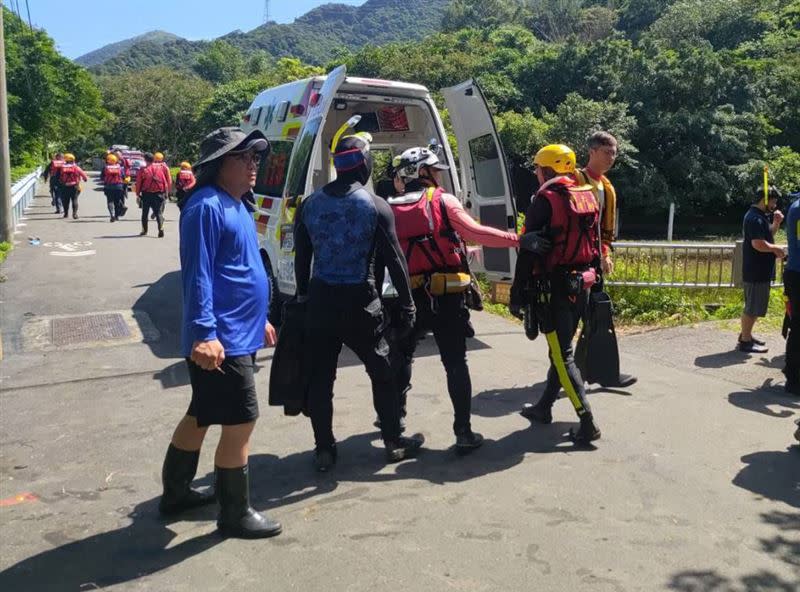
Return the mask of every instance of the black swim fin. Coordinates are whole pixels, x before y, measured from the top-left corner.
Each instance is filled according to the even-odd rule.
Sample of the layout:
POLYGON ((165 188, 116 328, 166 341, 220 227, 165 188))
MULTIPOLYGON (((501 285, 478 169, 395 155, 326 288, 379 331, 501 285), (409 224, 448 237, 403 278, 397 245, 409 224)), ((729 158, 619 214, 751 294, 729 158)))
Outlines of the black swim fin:
POLYGON ((584 380, 589 383, 598 383, 604 386, 613 386, 618 384, 620 379, 620 367, 618 345, 613 320, 613 306, 609 295, 604 292, 592 292, 590 296, 583 327, 577 346, 575 354, 576 363, 584 380))

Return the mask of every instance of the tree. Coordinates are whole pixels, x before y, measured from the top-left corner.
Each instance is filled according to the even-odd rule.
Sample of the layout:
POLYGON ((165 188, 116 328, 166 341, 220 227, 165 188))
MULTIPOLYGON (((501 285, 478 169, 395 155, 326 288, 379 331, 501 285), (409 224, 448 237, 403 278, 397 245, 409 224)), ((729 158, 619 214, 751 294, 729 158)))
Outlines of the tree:
POLYGON ((212 91, 211 84, 194 75, 177 73, 167 68, 161 67, 132 72, 118 76, 104 76, 99 79, 105 102, 116 118, 108 136, 109 143, 124 143, 152 151, 159 150, 166 153, 173 160, 191 158, 196 155, 196 149, 206 130, 200 124, 197 117, 198 106, 212 91))
POLYGON ((9 114, 9 128, 12 166, 36 164, 42 160, 48 147, 78 151, 96 140, 98 132, 107 122, 108 114, 102 107, 100 93, 87 72, 56 52, 53 40, 42 31, 31 29, 10 11, 4 8, 4 31, 6 47, 6 68, 9 114))
POLYGON ((210 82, 218 84, 224 84, 240 78, 245 70, 245 63, 241 50, 222 40, 215 40, 198 56, 194 69, 201 77, 210 82))

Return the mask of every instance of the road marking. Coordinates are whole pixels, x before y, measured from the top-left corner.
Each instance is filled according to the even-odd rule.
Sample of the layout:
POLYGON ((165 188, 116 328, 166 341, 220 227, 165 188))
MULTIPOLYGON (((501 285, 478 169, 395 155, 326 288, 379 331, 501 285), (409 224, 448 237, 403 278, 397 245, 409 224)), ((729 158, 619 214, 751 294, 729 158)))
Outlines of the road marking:
POLYGON ((56 251, 51 251, 50 254, 55 256, 66 257, 79 257, 93 255, 97 254, 95 250, 89 250, 85 251, 76 251, 72 252, 56 251))
POLYGON ((39 499, 36 495, 32 493, 26 492, 12 497, 0 500, 0 507, 11 506, 16 505, 21 503, 37 501, 39 499))

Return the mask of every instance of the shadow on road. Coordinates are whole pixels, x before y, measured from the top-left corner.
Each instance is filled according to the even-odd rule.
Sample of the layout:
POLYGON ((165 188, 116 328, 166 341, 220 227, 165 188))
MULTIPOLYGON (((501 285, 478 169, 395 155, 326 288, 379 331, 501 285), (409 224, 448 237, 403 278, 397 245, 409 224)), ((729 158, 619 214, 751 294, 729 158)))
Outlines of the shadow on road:
POLYGON ((774 386, 770 378, 757 388, 734 392, 728 395, 729 402, 735 406, 747 410, 778 418, 784 418, 793 415, 793 410, 800 410, 800 400, 793 396, 784 392, 783 387, 775 385, 774 386), (772 410, 772 406, 786 407, 778 411, 772 410))
MULTIPOLYGON (((404 479, 417 479, 439 484, 464 481, 511 468, 521 462, 527 453, 539 453, 589 451, 564 440, 563 434, 571 424, 557 422, 551 425, 519 430, 495 441, 488 440, 483 447, 465 458, 451 450, 423 450, 418 458, 398 465, 394 474, 377 474, 386 467, 378 432, 354 435, 338 443, 339 462, 332 472, 324 475, 315 472, 312 465, 313 453, 309 450, 282 458, 269 454, 254 455, 250 457, 252 502, 255 508, 274 510, 334 492, 340 483, 348 482, 369 484, 404 479)), ((0 590, 60 590, 72 592, 108 587, 138 579, 166 569, 215 546, 223 540, 216 531, 172 544, 178 536, 157 514, 158 497, 139 503, 128 515, 133 521, 128 526, 64 544, 26 559, 0 572, 0 590)), ((368 496, 370 487, 353 487, 341 494, 321 498, 317 504, 340 503, 368 496)), ((216 518, 216 507, 210 506, 180 515, 180 521, 209 522, 216 518)), ((210 482, 211 474, 200 480, 201 484, 210 482)), ((284 512, 276 511, 273 516, 280 520, 284 512)))
POLYGON ((800 540, 786 538, 785 534, 800 535, 800 515, 786 512, 774 511, 760 516, 766 524, 775 525, 781 533, 770 539, 760 539, 761 549, 775 559, 789 565, 797 577, 788 581, 779 575, 767 570, 762 570, 733 579, 720 574, 718 570, 697 570, 680 572, 672 576, 667 588, 681 592, 796 592, 797 582, 800 577, 800 540))
POLYGON ((791 446, 784 451, 766 451, 753 453, 742 457, 740 461, 746 465, 735 477, 731 483, 737 486, 769 499, 783 502, 795 508, 800 508, 800 446, 791 446))
MULTIPOLYGON (((750 354, 744 353, 737 350, 732 350, 696 357, 694 363, 695 367, 710 369, 720 369, 740 365, 744 365, 754 358, 750 354)), ((759 366, 778 369, 783 367, 784 355, 782 354, 773 357, 761 356, 755 363, 759 366)))
MULTIPOLYGON (((178 535, 168 528, 168 523, 160 519, 157 512, 158 497, 138 504, 129 515, 132 521, 128 526, 65 544, 30 557, 0 572, 0 590, 57 590, 73 592, 103 588, 141 578, 168 568, 211 548, 224 540, 215 532, 192 538, 170 546, 178 535)), ((215 508, 207 507, 181 516, 180 520, 207 521, 215 518, 215 508)))

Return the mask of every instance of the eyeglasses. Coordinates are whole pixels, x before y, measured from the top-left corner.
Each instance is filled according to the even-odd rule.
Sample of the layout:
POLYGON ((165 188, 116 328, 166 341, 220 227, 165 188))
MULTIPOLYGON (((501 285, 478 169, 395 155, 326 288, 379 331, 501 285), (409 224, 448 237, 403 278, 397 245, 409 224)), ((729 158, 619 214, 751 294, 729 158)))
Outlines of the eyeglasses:
POLYGON ((612 158, 616 158, 618 154, 617 150, 615 148, 607 147, 600 147, 602 148, 597 148, 597 150, 603 153, 612 158))
POLYGON ((249 165, 258 166, 262 159, 262 155, 259 153, 249 151, 247 152, 237 153, 230 156, 249 165))

